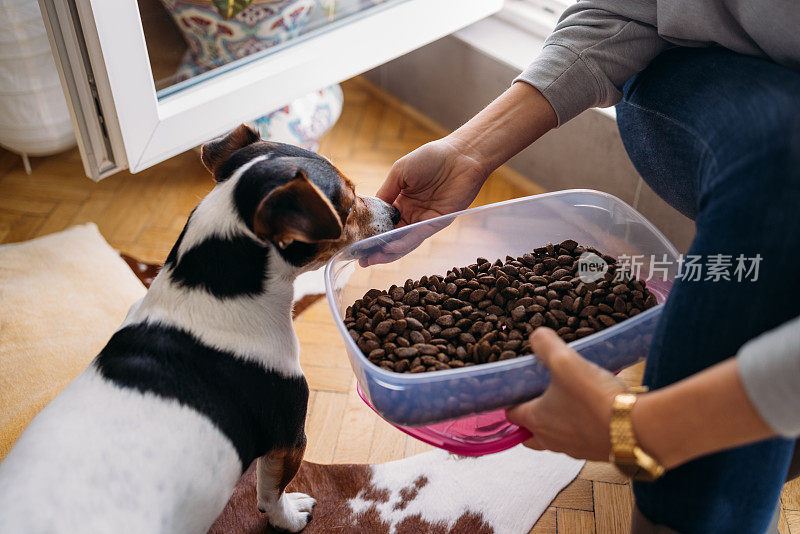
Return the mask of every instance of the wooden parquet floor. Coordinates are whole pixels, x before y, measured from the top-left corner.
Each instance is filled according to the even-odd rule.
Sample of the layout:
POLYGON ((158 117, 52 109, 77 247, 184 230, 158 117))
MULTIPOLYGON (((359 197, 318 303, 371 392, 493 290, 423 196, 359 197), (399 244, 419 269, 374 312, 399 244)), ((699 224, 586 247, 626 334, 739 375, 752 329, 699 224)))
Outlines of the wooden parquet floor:
MULTIPOLYGON (((84 176, 77 150, 54 156, 32 159, 33 175, 25 175, 18 157, 0 148, 0 243, 16 242, 55 232, 76 224, 94 221, 111 246, 145 261, 163 262, 192 208, 214 185, 195 151, 189 151, 133 176, 125 171, 95 184, 84 176)), ((316 462, 357 463, 389 461, 429 450, 428 446, 404 434, 378 418, 358 397, 342 340, 336 330, 324 300, 310 307, 295 323, 301 346, 301 360, 311 387, 307 432, 309 439, 306 459, 316 462)), ((320 152, 331 158, 344 174, 354 180, 360 193, 373 195, 396 159, 444 133, 442 129, 358 78, 344 83, 345 103, 341 118, 321 143, 320 152)), ((575 481, 562 491, 535 526, 532 533, 621 533, 629 530, 631 495, 630 486, 608 463, 589 462, 575 481)), ((536 184, 503 167, 488 180, 474 203, 478 205, 543 192, 536 184)), ((800 534, 800 482, 787 484, 782 501, 781 533, 800 534)), ((635 382, 641 377, 640 367, 626 372, 625 379, 635 382)))

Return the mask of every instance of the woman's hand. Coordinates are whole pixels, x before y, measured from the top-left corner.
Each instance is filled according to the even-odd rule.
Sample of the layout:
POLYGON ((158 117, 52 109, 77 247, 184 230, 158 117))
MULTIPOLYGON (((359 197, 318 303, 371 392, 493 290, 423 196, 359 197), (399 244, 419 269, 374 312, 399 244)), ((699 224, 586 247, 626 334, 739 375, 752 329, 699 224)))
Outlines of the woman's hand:
POLYGON ((490 172, 475 158, 456 146, 456 142, 447 138, 443 138, 424 145, 395 162, 387 179, 378 191, 377 196, 388 203, 398 208, 401 214, 400 226, 447 214, 464 209, 473 201, 490 172))
MULTIPOLYGON (((776 435, 775 431, 766 424, 749 399, 739 375, 737 358, 730 358, 683 380, 640 396, 631 413, 631 420, 638 444, 668 470, 694 458, 714 452, 762 440, 776 435)), ((614 397, 627 389, 615 376, 586 360, 570 348, 550 329, 541 327, 531 334, 531 345, 534 352, 549 369, 552 376, 550 385, 540 397, 506 410, 508 420, 530 430, 534 436, 524 444, 532 449, 562 452, 576 458, 607 461, 610 451, 609 425, 614 397)))
POLYGON ((395 162, 387 179, 376 195, 398 208, 401 214, 401 225, 417 222, 467 208, 474 199, 490 173, 546 132, 558 124, 555 112, 543 95, 536 89, 524 82, 517 82, 469 121, 446 137, 426 144, 395 162))
POLYGON ((533 351, 551 373, 551 383, 540 397, 507 410, 508 420, 531 431, 533 437, 524 443, 527 447, 539 450, 545 449, 565 453, 575 458, 607 461, 610 453, 609 426, 614 396, 627 390, 625 385, 609 372, 586 360, 568 346, 549 328, 540 327, 533 332, 530 340, 533 351))

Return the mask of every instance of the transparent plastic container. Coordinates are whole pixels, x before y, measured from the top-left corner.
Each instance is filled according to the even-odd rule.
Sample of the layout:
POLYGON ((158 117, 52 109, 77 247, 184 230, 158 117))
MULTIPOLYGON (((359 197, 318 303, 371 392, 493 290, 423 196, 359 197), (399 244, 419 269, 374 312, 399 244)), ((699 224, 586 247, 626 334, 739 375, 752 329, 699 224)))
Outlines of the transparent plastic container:
POLYGON ((433 274, 444 275, 449 268, 475 263, 476 258, 505 259, 506 255, 519 256, 549 242, 557 243, 570 238, 614 257, 625 255, 641 259, 640 279, 648 279, 653 258, 658 277, 647 281, 647 286, 656 297, 659 305, 617 325, 569 344, 584 357, 614 373, 644 358, 678 267, 678 252, 660 232, 632 207, 612 195, 590 190, 566 190, 492 204, 417 223, 355 243, 338 252, 327 265, 325 275, 328 301, 338 328, 345 341, 350 361, 359 383, 362 397, 381 417, 417 438, 460 454, 483 454, 500 451, 524 440, 530 435, 505 420, 500 409, 541 395, 549 382, 549 373, 534 355, 465 368, 416 374, 393 373, 378 367, 367 360, 348 332, 342 320, 346 307, 372 288, 387 289, 391 285, 433 274))

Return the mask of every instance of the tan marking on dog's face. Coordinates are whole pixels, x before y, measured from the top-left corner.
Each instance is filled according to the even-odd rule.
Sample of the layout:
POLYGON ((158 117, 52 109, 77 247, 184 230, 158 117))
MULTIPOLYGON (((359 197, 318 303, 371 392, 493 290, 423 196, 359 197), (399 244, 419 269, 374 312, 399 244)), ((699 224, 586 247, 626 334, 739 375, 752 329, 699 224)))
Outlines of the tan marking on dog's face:
POLYGON ((339 250, 355 242, 395 228, 391 220, 391 206, 373 197, 363 197, 356 194, 354 185, 345 176, 341 175, 343 182, 342 196, 333 204, 343 223, 343 231, 341 237, 338 239, 320 243, 316 261, 320 263, 325 263, 339 250))

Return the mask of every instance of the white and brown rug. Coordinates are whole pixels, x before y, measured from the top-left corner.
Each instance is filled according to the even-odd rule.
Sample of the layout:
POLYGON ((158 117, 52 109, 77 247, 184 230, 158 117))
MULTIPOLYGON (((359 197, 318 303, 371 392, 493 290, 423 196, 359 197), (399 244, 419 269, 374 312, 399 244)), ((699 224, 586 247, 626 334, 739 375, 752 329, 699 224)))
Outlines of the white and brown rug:
MULTIPOLYGON (((305 462, 287 490, 307 493, 317 499, 312 520, 303 532, 309 534, 335 533, 352 534, 523 534, 528 532, 560 490, 574 479, 585 463, 560 454, 532 451, 519 446, 504 452, 476 458, 460 457, 436 450, 393 462, 371 465, 324 465, 305 462)), ((255 470, 252 465, 242 478, 228 504, 211 529, 212 534, 272 533, 265 517, 256 510, 255 470)))

